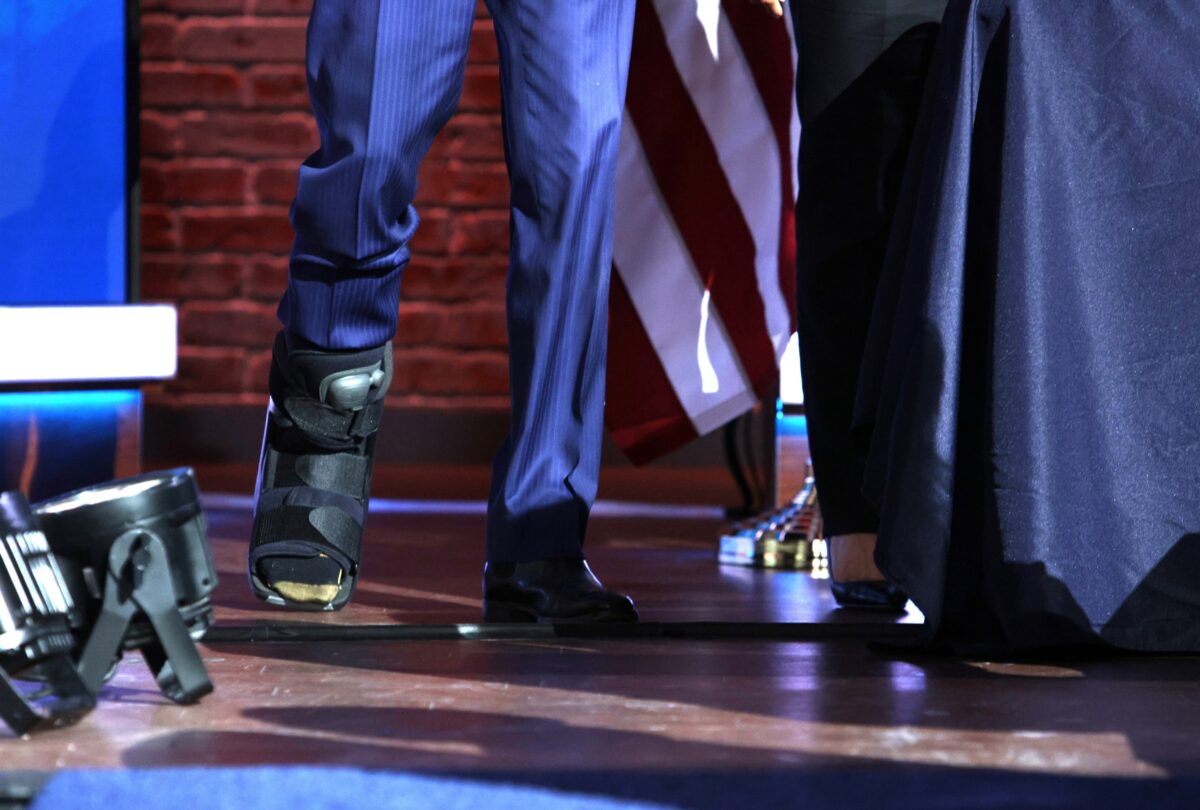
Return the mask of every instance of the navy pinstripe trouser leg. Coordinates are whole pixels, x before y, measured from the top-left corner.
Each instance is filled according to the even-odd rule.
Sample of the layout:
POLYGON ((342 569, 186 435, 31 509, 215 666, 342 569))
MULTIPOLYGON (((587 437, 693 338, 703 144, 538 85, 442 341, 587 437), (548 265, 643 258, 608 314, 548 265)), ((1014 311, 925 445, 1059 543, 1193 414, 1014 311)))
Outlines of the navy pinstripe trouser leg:
MULTIPOLYGON (((512 427, 495 460, 489 509, 487 551, 492 562, 579 556, 588 513, 596 493, 602 425, 607 303, 615 165, 635 0, 489 0, 500 48, 506 154, 512 186, 511 256, 507 300, 512 400, 512 427)), ((384 344, 395 332, 401 275, 418 219, 412 207, 418 164, 454 108, 460 91, 474 7, 474 0, 316 0, 309 25, 308 68, 311 97, 321 134, 321 147, 302 167, 291 219, 296 233, 289 284, 279 314, 288 332, 325 349, 357 349, 384 344)))

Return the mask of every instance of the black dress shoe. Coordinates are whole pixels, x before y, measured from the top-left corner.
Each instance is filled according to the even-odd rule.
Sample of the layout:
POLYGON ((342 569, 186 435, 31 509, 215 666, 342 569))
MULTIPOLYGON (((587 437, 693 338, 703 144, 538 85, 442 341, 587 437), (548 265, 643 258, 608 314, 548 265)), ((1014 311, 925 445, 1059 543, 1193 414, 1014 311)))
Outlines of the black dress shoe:
POLYGON ((623 594, 604 588, 583 559, 549 559, 522 563, 486 563, 484 571, 483 584, 484 596, 483 617, 485 622, 635 622, 638 618, 632 600, 623 594))
POLYGON ((841 582, 831 579, 830 583, 832 593, 838 605, 847 608, 871 609, 894 612, 904 612, 908 599, 907 595, 897 587, 885 581, 857 581, 841 582))

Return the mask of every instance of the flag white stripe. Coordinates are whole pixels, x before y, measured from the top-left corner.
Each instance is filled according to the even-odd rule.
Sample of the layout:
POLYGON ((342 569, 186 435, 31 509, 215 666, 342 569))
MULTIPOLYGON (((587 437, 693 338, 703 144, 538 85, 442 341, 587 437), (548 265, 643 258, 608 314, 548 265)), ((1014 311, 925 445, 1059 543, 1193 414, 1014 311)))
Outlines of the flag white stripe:
MULTIPOLYGON (((799 162, 797 158, 801 134, 801 125, 796 97, 793 93, 789 107, 790 111, 789 143, 791 160, 789 161, 792 179, 791 187, 793 196, 791 202, 793 207, 798 200, 799 188, 799 162)), ((792 63, 792 77, 798 75, 799 66, 798 61, 798 52, 796 46, 796 36, 791 15, 789 12, 784 17, 792 47, 790 52, 792 63)))
POLYGON ((618 203, 615 214, 614 262, 647 335, 676 394, 698 434, 711 432, 758 402, 742 368, 735 349, 715 308, 703 309, 709 299, 687 249, 661 197, 632 122, 627 116, 622 128, 618 170, 618 203), (711 385, 702 384, 707 375, 711 385))
POLYGON ((674 64, 698 111, 718 155, 719 164, 740 207, 755 244, 755 273, 771 342, 775 346, 777 363, 791 335, 791 313, 780 286, 779 247, 782 200, 779 144, 759 90, 743 54, 734 31, 717 0, 653 0, 674 64), (711 4, 716 3, 719 15, 711 14, 711 4))

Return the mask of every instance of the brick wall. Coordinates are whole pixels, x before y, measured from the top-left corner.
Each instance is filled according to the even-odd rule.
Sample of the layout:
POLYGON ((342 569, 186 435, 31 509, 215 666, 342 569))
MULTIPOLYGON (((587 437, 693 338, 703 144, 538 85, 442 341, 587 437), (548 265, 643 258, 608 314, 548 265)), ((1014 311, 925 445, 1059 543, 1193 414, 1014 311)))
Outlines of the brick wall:
MULTIPOLYGON (((287 214, 299 163, 317 144, 303 79, 304 29, 310 0, 142 0, 142 289, 145 300, 176 303, 180 314, 180 372, 176 381, 147 390, 149 407, 262 403, 271 343, 277 325, 273 309, 284 287, 291 234, 287 214)), ((413 243, 413 258, 404 279, 392 406, 504 410, 507 404, 503 292, 507 245, 507 188, 500 137, 498 71, 491 23, 481 9, 477 17, 460 110, 437 140, 422 169, 418 201, 423 223, 413 243)))

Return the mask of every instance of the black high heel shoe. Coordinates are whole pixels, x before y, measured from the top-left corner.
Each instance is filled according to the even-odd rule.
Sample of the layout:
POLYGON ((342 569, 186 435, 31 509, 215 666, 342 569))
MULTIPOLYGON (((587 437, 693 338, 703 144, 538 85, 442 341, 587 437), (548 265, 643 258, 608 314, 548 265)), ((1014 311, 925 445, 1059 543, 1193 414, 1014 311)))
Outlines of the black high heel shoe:
POLYGON ((907 595, 897 587, 885 581, 857 581, 839 582, 830 577, 831 591, 838 605, 844 608, 881 610, 900 613, 904 612, 908 599, 907 595))
POLYGON ((829 557, 829 579, 832 594, 839 607, 855 609, 865 609, 904 613, 908 598, 907 594, 892 584, 884 580, 862 580, 840 581, 833 577, 833 545, 827 537, 827 553, 829 557))

